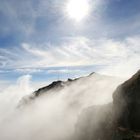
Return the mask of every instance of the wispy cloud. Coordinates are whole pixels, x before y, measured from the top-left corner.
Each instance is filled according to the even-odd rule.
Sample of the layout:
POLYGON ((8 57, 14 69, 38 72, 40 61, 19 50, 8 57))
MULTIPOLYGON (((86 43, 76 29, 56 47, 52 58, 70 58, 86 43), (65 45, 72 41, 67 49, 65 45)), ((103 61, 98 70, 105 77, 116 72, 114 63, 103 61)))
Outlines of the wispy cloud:
MULTIPOLYGON (((7 65, 6 63, 4 67, 8 67, 8 66, 16 68, 32 67, 36 68, 49 67, 73 66, 88 65, 101 65, 105 67, 103 68, 109 68, 111 67, 113 73, 113 68, 117 70, 116 71, 120 68, 121 69, 127 68, 128 66, 130 71, 138 69, 140 65, 139 59, 140 54, 139 47, 140 42, 139 40, 139 36, 134 36, 136 37, 129 37, 125 39, 122 41, 103 38, 105 39, 97 39, 99 40, 84 38, 86 37, 68 38, 64 39, 61 44, 57 45, 50 44, 38 45, 31 44, 27 43, 22 43, 16 54, 16 49, 11 50, 10 53, 7 49, 2 49, 3 52, 5 52, 9 55, 4 55, 4 56, 7 61, 7 65)), ((2 53, 1 53, 2 58, 4 53, 2 53)))
POLYGON ((16 0, 10 1, 6 0, 1 2, 0 11, 1 11, 0 20, 1 18, 0 26, 1 24, 0 29, 1 33, 0 38, 5 39, 4 43, 0 42, 2 47, 3 44, 7 44, 8 46, 12 45, 19 44, 24 41, 33 42, 44 42, 47 40, 51 40, 56 41, 58 38, 66 36, 75 36, 77 31, 78 30, 83 32, 88 28, 87 24, 91 23, 90 24, 89 28, 95 24, 97 22, 97 25, 98 24, 97 20, 101 14, 100 12, 102 8, 99 7, 101 4, 103 0, 97 0, 91 1, 92 11, 92 13, 90 17, 86 23, 82 27, 78 24, 79 25, 76 25, 67 18, 65 10, 65 3, 68 1, 62 0, 56 0, 52 1, 48 0, 44 1, 39 1, 35 2, 32 0, 25 0, 24 2, 20 2, 16 0), (5 41, 9 38, 9 43, 5 41), (96 18, 96 22, 95 21, 96 18))
POLYGON ((85 70, 77 69, 70 69, 72 70, 68 69, 63 69, 55 70, 57 69, 53 69, 51 70, 46 71, 51 74, 52 73, 63 73, 61 74, 70 73, 76 73, 74 72, 80 73, 85 70))

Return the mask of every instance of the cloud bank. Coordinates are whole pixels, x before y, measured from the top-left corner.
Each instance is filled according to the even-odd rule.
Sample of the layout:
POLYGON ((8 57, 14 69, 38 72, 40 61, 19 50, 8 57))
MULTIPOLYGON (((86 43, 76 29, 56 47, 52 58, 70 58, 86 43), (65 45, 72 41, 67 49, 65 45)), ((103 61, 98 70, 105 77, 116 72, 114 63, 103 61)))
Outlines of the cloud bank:
POLYGON ((112 93, 118 84, 124 80, 117 79, 113 77, 102 76, 97 74, 93 74, 91 75, 80 79, 69 85, 65 85, 64 89, 60 91, 53 90, 47 93, 42 96, 36 98, 33 102, 29 102, 28 104, 24 104, 19 108, 17 108, 22 98, 23 97, 31 92, 33 88, 32 87, 30 79, 31 77, 28 75, 23 76, 18 79, 16 84, 8 87, 1 93, 0 98, 1 103, 0 112, 1 117, 0 120, 0 139, 5 140, 32 140, 30 139, 38 140, 42 139, 43 140, 68 140, 73 134, 75 130, 75 125, 77 121, 79 113, 84 109, 92 105, 106 104, 112 101, 112 93))

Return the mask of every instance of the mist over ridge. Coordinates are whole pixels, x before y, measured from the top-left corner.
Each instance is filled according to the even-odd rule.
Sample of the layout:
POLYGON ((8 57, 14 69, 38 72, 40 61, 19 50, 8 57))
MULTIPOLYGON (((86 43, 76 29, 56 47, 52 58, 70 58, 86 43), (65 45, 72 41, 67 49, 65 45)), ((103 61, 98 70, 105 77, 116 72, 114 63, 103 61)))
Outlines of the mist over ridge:
MULTIPOLYGON (((52 140, 59 139, 63 139, 67 138, 74 133, 75 129, 75 125, 77 121, 79 113, 85 108, 94 105, 99 105, 106 104, 112 101, 112 94, 116 87, 124 80, 116 78, 109 76, 100 75, 95 73, 93 73, 87 76, 75 79, 68 79, 68 81, 57 81, 54 83, 58 86, 50 88, 50 90, 42 91, 41 95, 37 95, 38 90, 30 94, 26 91, 33 91, 28 84, 30 76, 21 78, 22 84, 18 84, 13 90, 7 91, 7 95, 5 94, 1 94, 8 102, 3 100, 3 107, 1 110, 1 118, 0 123, 2 124, 0 128, 1 131, 0 138, 4 140, 15 139, 24 140, 33 139, 37 140, 41 138, 45 140, 45 139, 52 140), (24 95, 25 88, 27 96, 24 95), (8 101, 8 99, 11 95, 11 97, 8 101), (7 115, 7 109, 9 113, 7 115), (21 92, 20 97, 18 96, 21 92), (25 87, 24 85, 25 82, 25 87)), ((42 87, 40 90, 41 91, 42 87)))

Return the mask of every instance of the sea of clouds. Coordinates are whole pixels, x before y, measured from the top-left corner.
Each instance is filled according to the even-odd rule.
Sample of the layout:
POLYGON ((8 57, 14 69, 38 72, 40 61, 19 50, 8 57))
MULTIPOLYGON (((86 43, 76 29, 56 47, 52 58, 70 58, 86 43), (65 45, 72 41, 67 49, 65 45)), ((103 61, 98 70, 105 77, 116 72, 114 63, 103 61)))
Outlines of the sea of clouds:
POLYGON ((90 106, 97 105, 106 104, 112 101, 112 94, 115 89, 120 83, 124 81, 124 80, 118 78, 106 76, 102 76, 98 74, 92 74, 92 75, 82 78, 69 84, 68 82, 64 83, 64 88, 59 91, 55 90, 47 93, 31 101, 27 104, 23 104, 19 106, 19 104, 25 96, 28 97, 35 89, 35 88, 30 75, 25 75, 18 78, 16 83, 12 85, 7 85, 7 87, 1 90, 0 99, 0 104, 1 102, 0 109, 0 140, 32 140, 30 139, 38 140, 65 140, 69 139, 74 134, 75 130, 75 126, 78 120, 78 117, 82 110, 90 106))

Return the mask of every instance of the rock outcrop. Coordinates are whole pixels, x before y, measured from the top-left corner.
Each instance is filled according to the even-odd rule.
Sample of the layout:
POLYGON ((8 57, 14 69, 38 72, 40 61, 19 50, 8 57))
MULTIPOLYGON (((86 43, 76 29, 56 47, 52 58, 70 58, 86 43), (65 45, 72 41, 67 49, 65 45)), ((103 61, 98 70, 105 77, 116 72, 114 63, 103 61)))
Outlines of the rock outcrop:
POLYGON ((114 107, 119 118, 118 119, 118 125, 126 129, 128 129, 135 132, 140 132, 140 71, 139 71, 127 81, 120 85, 116 90, 113 95, 113 101, 114 107))
POLYGON ((73 139, 78 140, 140 140, 140 71, 138 71, 134 76, 119 86, 118 87, 113 94, 113 103, 111 103, 107 105, 97 106, 93 106, 84 110, 79 116, 78 122, 77 122, 75 134, 73 139))

